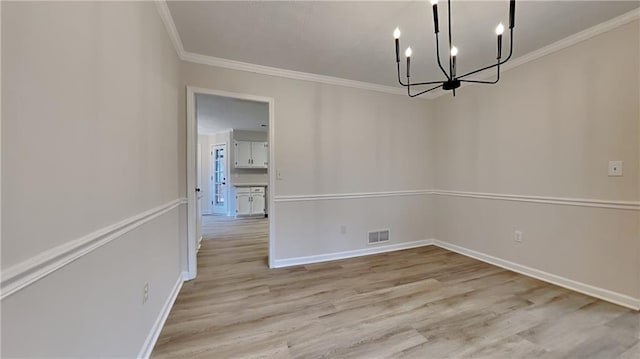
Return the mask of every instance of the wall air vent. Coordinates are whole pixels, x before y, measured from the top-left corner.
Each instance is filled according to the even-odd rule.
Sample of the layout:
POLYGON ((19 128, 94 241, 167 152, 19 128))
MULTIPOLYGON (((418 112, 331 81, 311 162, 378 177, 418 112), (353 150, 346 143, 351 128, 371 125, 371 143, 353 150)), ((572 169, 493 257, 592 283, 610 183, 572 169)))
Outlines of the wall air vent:
POLYGON ((368 244, 372 244, 389 241, 390 237, 388 228, 384 230, 374 231, 368 232, 368 244))

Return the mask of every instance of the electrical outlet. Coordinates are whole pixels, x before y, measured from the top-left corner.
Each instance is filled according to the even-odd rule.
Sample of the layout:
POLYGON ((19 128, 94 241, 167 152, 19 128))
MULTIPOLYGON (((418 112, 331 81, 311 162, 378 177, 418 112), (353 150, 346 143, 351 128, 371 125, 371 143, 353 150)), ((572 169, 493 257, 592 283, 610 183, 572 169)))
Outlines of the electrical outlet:
POLYGON ((514 241, 519 243, 523 242, 523 232, 518 230, 517 229, 514 233, 514 241))
POLYGON ((340 229, 340 233, 344 235, 345 234, 347 233, 347 226, 345 225, 341 225, 340 229))
POLYGON ((623 161, 617 160, 615 161, 609 161, 608 177, 609 176, 623 176, 623 161))
POLYGON ((149 284, 148 282, 144 284, 143 291, 143 303, 144 305, 147 301, 149 297, 149 284))

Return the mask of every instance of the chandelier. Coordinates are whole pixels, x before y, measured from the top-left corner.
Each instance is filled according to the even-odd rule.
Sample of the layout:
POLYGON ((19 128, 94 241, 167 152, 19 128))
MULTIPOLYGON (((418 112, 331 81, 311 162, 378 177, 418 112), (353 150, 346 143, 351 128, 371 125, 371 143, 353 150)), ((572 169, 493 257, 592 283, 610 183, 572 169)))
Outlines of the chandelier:
POLYGON ((478 69, 461 75, 456 74, 456 58, 458 54, 458 49, 452 44, 451 19, 451 0, 447 0, 448 14, 449 65, 449 71, 447 72, 441 63, 439 49, 439 29, 437 0, 431 0, 432 7, 436 49, 436 56, 438 66, 446 78, 446 80, 411 83, 410 70, 412 50, 409 46, 405 51, 406 61, 406 83, 403 83, 400 74, 400 57, 399 52, 400 44, 399 40, 401 33, 398 27, 394 32, 398 81, 402 86, 407 88, 408 97, 415 97, 440 88, 452 91, 455 97, 455 90, 460 87, 462 83, 496 84, 500 78, 500 66, 507 62, 512 56, 513 44, 513 30, 515 22, 515 0, 510 0, 509 14, 510 47, 509 54, 506 59, 502 60, 502 35, 504 31, 504 27, 502 23, 497 26, 495 30, 497 37, 497 54, 496 63, 478 69), (490 81, 467 79, 468 76, 487 70, 497 68, 496 80, 490 81), (415 86, 428 86, 434 86, 412 94, 410 89, 415 86))

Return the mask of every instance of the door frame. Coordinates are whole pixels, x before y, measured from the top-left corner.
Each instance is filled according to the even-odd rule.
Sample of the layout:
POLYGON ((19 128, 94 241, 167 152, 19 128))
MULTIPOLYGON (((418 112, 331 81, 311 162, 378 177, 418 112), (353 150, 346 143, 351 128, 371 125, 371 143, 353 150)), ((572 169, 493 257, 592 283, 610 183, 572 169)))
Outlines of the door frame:
POLYGON ((229 215, 229 190, 228 186, 229 180, 226 180, 226 178, 230 178, 229 175, 230 170, 229 165, 229 155, 228 146, 226 142, 224 143, 218 143, 210 145, 210 153, 212 153, 210 157, 211 162, 210 165, 210 172, 209 174, 211 190, 210 191, 210 196, 209 200, 212 202, 211 209, 211 214, 216 214, 214 210, 215 192, 212 178, 215 177, 215 169, 213 164, 215 160, 213 156, 213 152, 214 152, 216 147, 223 147, 226 158, 225 159, 225 164, 224 168, 225 174, 225 181, 226 183, 224 189, 225 208, 224 215, 227 216, 229 215))
POLYGON ((187 122, 186 127, 187 147, 186 160, 187 180, 186 184, 187 190, 187 251, 186 255, 187 271, 184 275, 185 280, 195 279, 197 272, 197 240, 196 236, 197 204, 196 188, 197 184, 196 177, 197 127, 195 94, 205 94, 264 103, 268 104, 269 112, 268 132, 269 154, 268 177, 268 206, 269 210, 268 219, 269 226, 268 253, 268 264, 270 268, 274 268, 275 238, 275 223, 276 213, 274 204, 276 164, 275 157, 275 149, 274 98, 205 88, 190 86, 186 86, 186 92, 187 122))

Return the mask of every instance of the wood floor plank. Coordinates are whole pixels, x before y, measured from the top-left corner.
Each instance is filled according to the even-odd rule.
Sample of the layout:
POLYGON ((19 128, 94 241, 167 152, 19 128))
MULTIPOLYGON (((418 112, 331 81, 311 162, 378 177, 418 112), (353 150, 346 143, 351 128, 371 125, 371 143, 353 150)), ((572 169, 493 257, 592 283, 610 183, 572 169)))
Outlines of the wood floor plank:
POLYGON ((266 219, 250 219, 236 220, 225 217, 205 216, 203 222, 204 239, 198 257, 198 278, 184 284, 152 354, 153 358, 504 358, 640 358, 640 313, 558 287, 436 247, 425 247, 337 261, 270 270, 267 265, 268 241, 268 223, 266 219))

